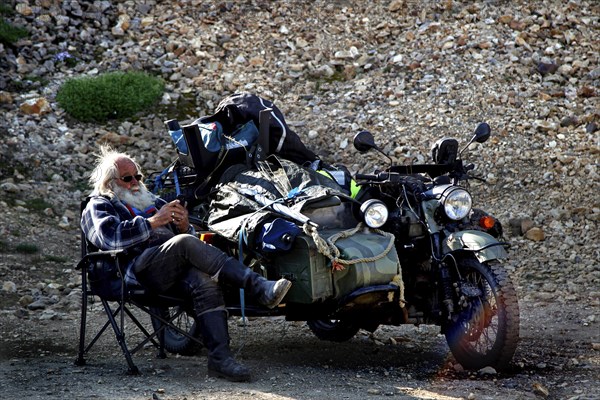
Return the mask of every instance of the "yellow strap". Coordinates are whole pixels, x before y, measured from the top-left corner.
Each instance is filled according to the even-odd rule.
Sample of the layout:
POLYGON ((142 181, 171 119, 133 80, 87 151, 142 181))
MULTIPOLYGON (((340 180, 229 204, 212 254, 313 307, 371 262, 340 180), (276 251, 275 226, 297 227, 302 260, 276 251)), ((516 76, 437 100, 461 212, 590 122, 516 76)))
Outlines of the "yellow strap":
POLYGON ((350 186, 350 195, 352 198, 356 198, 361 188, 356 182, 354 179, 351 179, 350 186))
MULTIPOLYGON (((350 178, 350 194, 351 198, 356 198, 361 188, 356 182, 354 179, 350 178)), ((337 182, 333 176, 326 170, 317 170, 316 172, 325 176, 332 180, 334 180, 337 184, 337 182)))

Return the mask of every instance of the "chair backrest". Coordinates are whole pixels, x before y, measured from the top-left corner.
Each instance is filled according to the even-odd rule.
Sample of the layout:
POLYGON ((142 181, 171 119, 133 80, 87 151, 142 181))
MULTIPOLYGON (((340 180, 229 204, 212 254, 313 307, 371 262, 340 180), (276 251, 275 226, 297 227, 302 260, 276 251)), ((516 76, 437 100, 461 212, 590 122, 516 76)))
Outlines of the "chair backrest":
MULTIPOLYGON (((80 227, 80 244, 81 258, 84 258, 88 252, 87 244, 87 240, 84 233, 82 229, 80 227)), ((80 202, 80 221, 83 214, 83 212, 89 201, 90 197, 89 196, 80 202)))
MULTIPOLYGON (((122 289, 125 284, 124 279, 124 275, 119 264, 119 255, 115 252, 100 254, 98 248, 88 241, 82 229, 80 242, 81 248, 81 260, 79 265, 87 276, 90 290, 96 295, 109 301, 114 300, 121 299, 122 295, 122 289)), ((81 216, 90 200, 89 195, 80 204, 80 214, 81 216)))
POLYGON ((178 151, 178 155, 181 162, 185 165, 194 169, 198 175, 197 179, 204 179, 215 167, 219 156, 219 152, 211 152, 207 150, 203 143, 199 127, 197 124, 190 124, 182 127, 183 134, 187 145, 188 154, 184 153, 178 151))

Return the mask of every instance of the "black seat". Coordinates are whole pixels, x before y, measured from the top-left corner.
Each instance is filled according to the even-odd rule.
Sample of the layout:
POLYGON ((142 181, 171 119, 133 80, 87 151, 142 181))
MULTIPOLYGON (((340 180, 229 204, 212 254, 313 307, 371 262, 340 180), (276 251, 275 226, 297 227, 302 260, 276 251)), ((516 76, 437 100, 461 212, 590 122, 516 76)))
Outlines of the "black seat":
MULTIPOLYGON (((139 374, 139 370, 131 357, 149 342, 158 349, 158 358, 166 358, 166 351, 185 354, 202 345, 199 333, 191 313, 191 301, 181 298, 149 293, 143 287, 126 284, 124 270, 119 261, 127 250, 115 251, 106 251, 96 250, 86 239, 82 231, 81 236, 81 247, 82 257, 76 268, 81 271, 82 287, 82 300, 78 357, 75 362, 76 365, 86 365, 85 357, 109 326, 113 329, 117 341, 127 362, 129 374, 139 374), (87 335, 89 304, 97 300, 102 304, 106 321, 89 341, 87 335), (98 278, 98 269, 107 259, 112 259, 116 268, 115 275, 98 278), (143 339, 137 343, 132 343, 130 331, 137 328, 142 333, 143 339), (136 316, 136 309, 150 317, 150 325, 136 316), (134 324, 126 324, 126 320, 130 321, 134 324)), ((88 198, 81 203, 81 212, 85 208, 88 198)))

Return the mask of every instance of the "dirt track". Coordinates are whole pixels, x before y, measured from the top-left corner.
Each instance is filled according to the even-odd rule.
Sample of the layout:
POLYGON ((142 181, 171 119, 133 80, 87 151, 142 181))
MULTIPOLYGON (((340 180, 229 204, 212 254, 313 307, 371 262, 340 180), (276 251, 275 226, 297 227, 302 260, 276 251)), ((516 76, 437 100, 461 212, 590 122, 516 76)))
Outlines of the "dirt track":
MULTIPOLYGON (((362 331, 347 343, 323 342, 314 337, 303 322, 287 322, 279 317, 251 320, 245 329, 231 317, 232 348, 238 351, 238 357, 253 370, 253 381, 248 383, 232 383, 207 377, 205 352, 192 357, 172 356, 165 360, 157 359, 154 348, 145 348, 133 357, 142 373, 139 377, 127 375, 126 363, 110 331, 98 342, 87 357, 87 366, 74 366, 77 349, 79 315, 77 311, 63 310, 53 314, 43 311, 24 311, 15 307, 5 307, 1 314, 0 371, 2 384, 1 398, 10 399, 238 399, 361 399, 381 396, 408 399, 528 399, 547 397, 553 399, 599 399, 600 391, 597 381, 600 364, 598 349, 599 333, 593 321, 593 306, 569 307, 556 301, 536 302, 522 301, 521 341, 510 372, 466 372, 453 362, 443 336, 432 326, 381 327, 372 335, 362 331)), ((10 273, 19 275, 32 266, 28 255, 10 273)), ((73 276, 74 272, 55 264, 56 275, 73 276)), ((3 293, 1 297, 5 305, 16 299, 3 293)), ((90 315, 102 317, 97 310, 90 315)), ((65 241, 74 239, 66 234, 65 241)))
POLYGON ((33 35, 14 47, 0 45, 0 244, 0 399, 352 399, 387 397, 410 399, 600 399, 599 199, 598 142, 600 75, 598 52, 599 3, 595 0, 479 1, 260 1, 66 1, 18 0, 19 10, 10 17, 12 23, 29 28, 33 35), (175 153, 162 121, 179 114, 188 121, 211 112, 223 96, 248 89, 276 102, 305 142, 328 162, 342 162, 355 172, 372 172, 383 157, 358 158, 348 144, 359 128, 373 131, 385 150, 403 164, 424 161, 431 142, 446 134, 464 139, 482 119, 490 123, 494 134, 490 142, 474 151, 472 160, 489 184, 475 188, 478 205, 500 218, 506 227, 511 218, 528 217, 545 239, 509 238, 514 247, 510 267, 519 292, 521 312, 521 341, 509 372, 488 374, 462 371, 450 357, 444 338, 428 327, 381 327, 372 337, 362 332, 349 342, 340 344, 318 341, 303 324, 273 319, 253 320, 245 333, 231 320, 233 346, 255 373, 253 382, 236 384, 206 378, 206 354, 157 360, 151 348, 134 357, 143 375, 127 377, 124 359, 110 336, 95 345, 86 367, 74 367, 78 329, 76 265, 78 254, 77 204, 89 189, 85 181, 95 143, 110 139, 144 161, 145 170, 166 168, 175 153), (167 80, 170 92, 162 105, 137 119, 101 125, 76 123, 55 102, 56 91, 67 78, 122 68, 149 68, 167 80), (50 109, 47 114, 27 113, 20 108, 28 101, 37 98, 50 109), (55 59, 66 43, 77 65, 72 67, 55 59), (34 300, 48 303, 33 311, 27 306, 34 300))

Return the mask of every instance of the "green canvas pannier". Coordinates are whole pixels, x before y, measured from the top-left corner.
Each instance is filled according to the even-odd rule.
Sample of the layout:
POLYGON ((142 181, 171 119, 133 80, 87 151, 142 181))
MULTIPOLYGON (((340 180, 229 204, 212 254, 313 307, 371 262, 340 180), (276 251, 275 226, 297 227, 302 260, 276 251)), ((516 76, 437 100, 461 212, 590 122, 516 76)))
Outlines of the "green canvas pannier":
MULTIPOLYGON (((332 271, 331 261, 319 252, 312 238, 304 234, 296 236, 292 250, 274 255, 269 262, 282 276, 292 281, 292 286, 283 302, 290 302, 308 304, 331 298, 338 299, 350 293, 355 289, 367 286, 390 283, 400 270, 400 265, 396 251, 394 247, 383 257, 375 261, 345 265, 343 270, 332 271)), ((334 243, 340 251, 340 258, 348 260, 363 258, 376 257, 383 253, 392 239, 376 233, 364 232, 358 232, 347 238, 339 239, 334 243)), ((326 239, 340 231, 321 231, 320 236, 326 239)))
MULTIPOLYGON (((367 262, 362 261, 354 264, 348 265, 342 270, 333 271, 334 297, 339 298, 361 287, 390 283, 394 277, 400 273, 400 264, 394 245, 384 257, 375 261, 367 262)), ((340 251, 340 258, 346 260, 354 260, 364 258, 375 258, 384 252, 393 238, 389 238, 375 233, 357 233, 347 238, 337 240, 335 244, 340 251)))
POLYGON ((274 266, 282 277, 289 279, 293 284, 283 301, 307 304, 330 298, 333 296, 333 281, 330 267, 328 266, 329 260, 319 253, 311 237, 301 234, 296 237, 291 250, 274 255, 270 264, 274 266))

